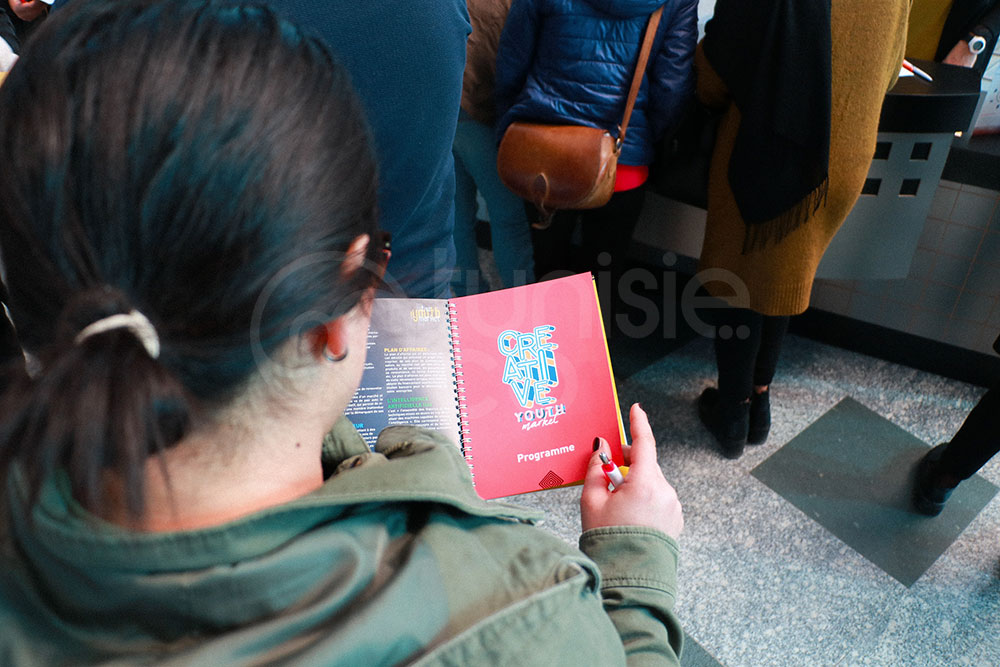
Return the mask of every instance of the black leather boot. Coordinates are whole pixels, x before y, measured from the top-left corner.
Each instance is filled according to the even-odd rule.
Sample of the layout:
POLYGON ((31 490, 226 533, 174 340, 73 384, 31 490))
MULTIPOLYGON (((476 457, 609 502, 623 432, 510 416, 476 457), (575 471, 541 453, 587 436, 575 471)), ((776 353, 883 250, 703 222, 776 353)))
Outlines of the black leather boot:
POLYGON ((746 443, 749 426, 749 403, 745 401, 730 404, 722 402, 718 390, 713 387, 705 389, 698 399, 698 413, 702 422, 717 440, 721 447, 723 456, 729 459, 735 459, 742 455, 746 443))
POLYGON ((749 428, 746 442, 751 445, 763 444, 768 436, 771 424, 769 389, 759 393, 752 393, 749 408, 749 428))
POLYGON ((948 444, 949 443, 941 443, 930 450, 919 462, 913 493, 913 504, 915 509, 922 514, 929 516, 936 516, 941 513, 947 500, 952 493, 955 487, 942 486, 936 465, 948 444))

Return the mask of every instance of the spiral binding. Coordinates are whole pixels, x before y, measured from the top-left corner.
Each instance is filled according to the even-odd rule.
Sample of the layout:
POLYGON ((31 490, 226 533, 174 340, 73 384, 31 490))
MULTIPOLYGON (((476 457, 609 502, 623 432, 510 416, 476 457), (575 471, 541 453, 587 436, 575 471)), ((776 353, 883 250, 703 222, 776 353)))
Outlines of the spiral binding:
POLYGON ((464 372, 460 344, 460 338, 457 321, 457 313, 454 305, 450 300, 447 304, 448 324, 448 331, 454 375, 453 385, 455 389, 458 410, 456 416, 459 428, 460 444, 474 481, 475 475, 471 450, 471 436, 469 428, 464 372))

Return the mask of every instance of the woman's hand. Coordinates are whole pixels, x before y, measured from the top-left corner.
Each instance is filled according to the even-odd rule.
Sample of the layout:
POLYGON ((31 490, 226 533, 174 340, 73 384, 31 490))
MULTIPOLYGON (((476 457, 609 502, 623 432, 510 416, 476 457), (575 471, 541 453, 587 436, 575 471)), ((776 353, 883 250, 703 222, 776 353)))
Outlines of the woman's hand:
POLYGON ((48 11, 49 5, 39 0, 8 0, 9 6, 16 16, 23 21, 28 22, 34 21, 48 11))
POLYGON ((969 49, 968 44, 965 40, 959 40, 942 62, 946 64, 955 65, 970 68, 974 67, 977 59, 977 54, 973 54, 969 49))
POLYGON ((676 539, 683 528, 682 509, 676 491, 665 479, 657 461, 655 442, 646 414, 638 404, 632 404, 630 415, 631 447, 624 447, 625 459, 630 468, 624 482, 613 492, 608 491, 608 482, 603 473, 599 452, 611 455, 607 442, 601 439, 599 449, 594 452, 588 466, 581 498, 581 514, 583 530, 607 526, 644 526, 658 529, 676 539))

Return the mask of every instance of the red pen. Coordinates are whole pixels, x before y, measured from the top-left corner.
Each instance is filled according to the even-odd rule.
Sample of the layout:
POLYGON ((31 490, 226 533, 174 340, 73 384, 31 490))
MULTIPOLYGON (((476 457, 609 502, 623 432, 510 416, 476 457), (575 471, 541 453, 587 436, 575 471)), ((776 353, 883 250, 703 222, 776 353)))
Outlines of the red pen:
POLYGON ((625 481, 624 477, 616 464, 602 451, 598 456, 602 462, 602 471, 609 482, 609 490, 613 491, 625 481))
POLYGON ((924 79, 929 82, 933 81, 932 77, 927 73, 921 69, 912 64, 908 60, 904 59, 902 63, 903 68, 909 71, 915 75, 924 79))

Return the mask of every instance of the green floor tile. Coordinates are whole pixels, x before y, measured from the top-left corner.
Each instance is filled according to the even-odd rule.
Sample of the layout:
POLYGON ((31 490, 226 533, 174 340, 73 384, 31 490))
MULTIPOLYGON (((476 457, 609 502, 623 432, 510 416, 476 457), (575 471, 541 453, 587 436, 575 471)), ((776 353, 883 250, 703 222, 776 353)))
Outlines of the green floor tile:
POLYGON ((940 516, 931 518, 916 514, 909 507, 916 462, 928 450, 928 445, 851 398, 847 397, 752 471, 754 476, 908 588, 938 559, 997 492, 997 486, 978 476, 964 482, 954 493, 940 516))

